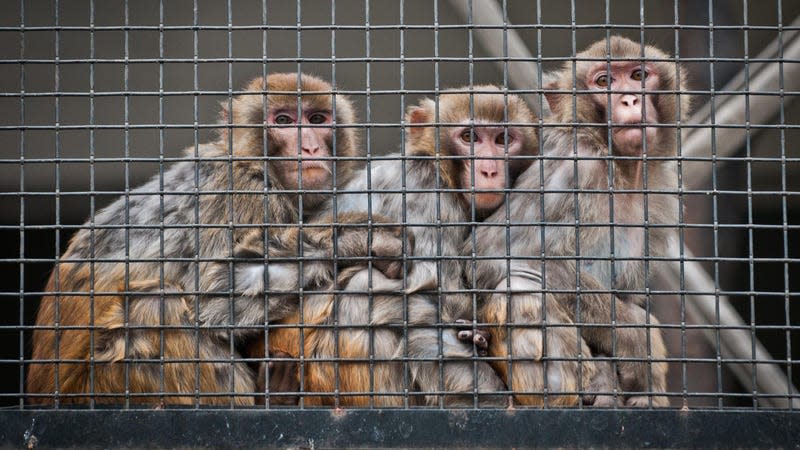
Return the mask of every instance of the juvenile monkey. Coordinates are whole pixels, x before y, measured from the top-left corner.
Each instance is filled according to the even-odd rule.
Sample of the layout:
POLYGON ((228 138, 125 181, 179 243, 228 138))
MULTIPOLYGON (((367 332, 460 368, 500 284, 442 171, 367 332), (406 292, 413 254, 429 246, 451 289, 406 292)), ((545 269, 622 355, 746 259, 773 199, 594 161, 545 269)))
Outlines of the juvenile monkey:
POLYGON ((471 296, 464 294, 461 246, 469 231, 468 222, 485 217, 503 203, 506 190, 531 161, 525 158, 539 151, 533 115, 520 97, 503 93, 495 86, 476 86, 473 93, 444 92, 437 101, 426 99, 408 109, 406 116, 407 130, 404 152, 375 162, 355 175, 336 198, 337 212, 368 211, 398 223, 407 223, 414 236, 413 267, 404 281, 389 279, 383 272, 353 269, 341 271, 338 282, 344 294, 304 297, 302 346, 299 331, 286 328, 270 333, 269 351, 296 355, 302 347, 305 364, 303 381, 304 391, 328 395, 305 396, 305 405, 378 406, 402 406, 406 389, 410 387, 426 393, 424 402, 435 405, 441 392, 447 405, 472 405, 472 393, 476 388, 482 404, 503 405, 503 396, 492 395, 505 387, 486 361, 470 361, 476 344, 480 352, 487 346, 484 333, 472 330, 473 313, 471 296), (408 356, 409 382, 404 382, 404 364, 399 361, 408 356), (403 323, 407 324, 408 335, 404 336, 403 323), (328 328, 312 328, 322 324, 328 328))
MULTIPOLYGON (((298 275, 291 262, 269 264, 269 289, 287 294, 265 296, 247 289, 255 282, 246 266, 232 264, 230 257, 245 254, 253 233, 261 235, 261 243, 287 240, 280 226, 293 226, 322 206, 333 186, 334 157, 346 157, 335 162, 336 182, 342 187, 352 176, 360 151, 354 129, 340 126, 355 123, 354 109, 346 97, 333 93, 331 85, 313 76, 283 73, 253 80, 242 94, 223 107, 220 138, 197 149, 197 156, 175 164, 163 173, 97 213, 75 236, 54 270, 45 290, 54 294, 43 296, 36 320, 27 385, 33 403, 121 402, 125 397, 135 402, 227 404, 252 405, 255 373, 239 358, 235 345, 264 326, 265 320, 279 320, 296 312, 298 275), (217 394, 232 391, 237 395, 228 397, 217 394)), ((304 277, 308 281, 327 276, 329 264, 306 263, 304 277)), ((329 257, 332 241, 320 242, 318 255, 329 257)), ((338 249, 344 257, 348 255, 347 244, 338 249)))
MULTIPOLYGON (((643 309, 646 278, 675 239, 679 210, 676 162, 676 130, 668 126, 690 111, 683 70, 659 49, 616 36, 593 44, 572 62, 567 62, 545 94, 553 114, 545 122, 584 124, 544 129, 542 163, 533 165, 521 175, 507 203, 478 227, 474 248, 477 255, 476 286, 499 291, 486 300, 481 310, 482 321, 501 325, 492 328, 489 355, 522 359, 511 363, 495 361, 494 366, 514 392, 535 394, 515 396, 523 404, 542 405, 546 387, 549 405, 575 405, 578 390, 595 389, 579 377, 578 357, 590 357, 583 339, 595 353, 621 358, 616 364, 625 404, 633 406, 667 406, 666 396, 642 394, 646 392, 663 393, 666 388, 666 354, 660 330, 645 325, 657 325, 657 321, 643 309), (571 324, 580 324, 578 331, 571 324)), ((599 396, 601 404, 614 403, 609 396, 599 396)))

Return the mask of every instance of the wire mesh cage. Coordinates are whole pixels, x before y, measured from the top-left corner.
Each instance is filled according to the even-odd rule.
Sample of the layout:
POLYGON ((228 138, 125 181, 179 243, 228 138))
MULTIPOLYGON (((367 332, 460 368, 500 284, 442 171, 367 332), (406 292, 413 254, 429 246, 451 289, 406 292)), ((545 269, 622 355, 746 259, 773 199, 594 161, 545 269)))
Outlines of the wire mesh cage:
POLYGON ((798 370, 797 289, 795 145, 800 55, 799 4, 782 0, 725 2, 697 1, 350 0, 275 2, 264 0, 106 1, 21 0, 8 3, 1 19, 0 144, 1 265, 0 394, 3 445, 102 446, 284 445, 461 446, 488 445, 622 446, 795 445, 798 370))

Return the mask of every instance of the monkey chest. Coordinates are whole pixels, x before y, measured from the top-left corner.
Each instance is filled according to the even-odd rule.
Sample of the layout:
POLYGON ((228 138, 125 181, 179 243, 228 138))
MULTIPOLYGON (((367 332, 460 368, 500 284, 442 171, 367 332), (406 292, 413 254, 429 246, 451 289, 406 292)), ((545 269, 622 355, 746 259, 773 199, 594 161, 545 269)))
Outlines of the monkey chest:
POLYGON ((577 224, 575 253, 582 262, 582 269, 590 273, 607 289, 631 289, 637 287, 648 250, 646 245, 648 233, 652 231, 647 228, 643 210, 631 207, 640 199, 617 196, 613 202, 606 201, 607 206, 598 208, 600 214, 594 216, 592 220, 585 225, 577 224), (614 205, 613 215, 609 213, 611 203, 614 205))

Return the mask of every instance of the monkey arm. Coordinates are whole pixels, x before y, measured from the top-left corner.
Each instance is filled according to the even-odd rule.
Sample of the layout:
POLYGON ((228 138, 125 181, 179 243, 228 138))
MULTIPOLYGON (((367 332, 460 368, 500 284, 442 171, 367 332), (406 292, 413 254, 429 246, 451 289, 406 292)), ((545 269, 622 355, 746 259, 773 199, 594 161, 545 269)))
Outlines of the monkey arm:
MULTIPOLYGON (((332 258, 336 257, 340 268, 357 267, 367 267, 369 262, 389 279, 401 279, 404 273, 403 256, 414 252, 414 233, 398 225, 391 225, 392 219, 376 214, 369 214, 365 212, 339 213, 335 218, 328 214, 316 219, 313 224, 332 225, 316 229, 314 233, 304 233, 304 245, 318 250, 322 250, 332 258)), ((411 261, 406 261, 406 268, 411 269, 411 261)))
POLYGON ((403 251, 413 251, 414 242, 412 233, 403 231, 401 226, 380 225, 388 220, 372 215, 372 225, 365 225, 368 215, 360 213, 341 214, 334 225, 330 216, 319 218, 304 228, 292 227, 270 234, 266 250, 269 258, 264 258, 263 230, 250 231, 234 249, 233 274, 228 263, 217 263, 209 272, 208 291, 214 293, 234 292, 233 296, 225 295, 210 295, 201 311, 201 322, 211 325, 232 324, 245 327, 263 324, 266 316, 271 321, 282 320, 296 310, 298 289, 322 290, 334 285, 334 261, 341 271, 360 266, 366 267, 369 261, 388 278, 399 278, 403 275, 403 251), (301 254, 303 259, 302 266, 296 260, 301 254), (235 320, 229 317, 232 309, 235 320))

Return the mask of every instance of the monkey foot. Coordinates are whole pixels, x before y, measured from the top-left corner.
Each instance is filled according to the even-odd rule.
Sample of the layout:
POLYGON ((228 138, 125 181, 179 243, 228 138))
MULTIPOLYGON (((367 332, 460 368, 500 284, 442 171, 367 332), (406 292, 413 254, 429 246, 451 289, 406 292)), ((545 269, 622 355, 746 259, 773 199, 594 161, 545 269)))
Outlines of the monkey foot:
MULTIPOLYGON (((269 393, 285 393, 298 392, 300 388, 298 372, 298 363, 295 361, 269 361, 266 365, 269 372, 269 393)), ((275 396, 270 399, 271 405, 296 405, 298 401, 298 396, 275 396)), ((270 354, 270 358, 291 358, 293 355, 280 351, 275 351, 270 354)), ((266 375, 263 372, 258 376, 262 377, 266 375)))
POLYGON ((615 397, 611 395, 582 395, 582 401, 583 405, 592 407, 597 408, 611 408, 621 406, 623 405, 619 396, 615 397))
POLYGON ((627 399, 625 403, 626 406, 644 408, 650 407, 652 399, 652 405, 654 408, 661 407, 669 407, 669 401, 667 397, 663 396, 658 396, 638 395, 636 396, 632 396, 627 399))
POLYGON ((474 344, 476 347, 478 352, 478 356, 486 356, 488 353, 490 334, 488 331, 481 329, 476 329, 472 327, 472 322, 464 319, 459 319, 455 321, 457 328, 462 328, 466 327, 467 329, 460 330, 457 334, 459 341, 469 344, 474 344))

